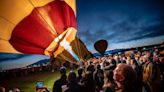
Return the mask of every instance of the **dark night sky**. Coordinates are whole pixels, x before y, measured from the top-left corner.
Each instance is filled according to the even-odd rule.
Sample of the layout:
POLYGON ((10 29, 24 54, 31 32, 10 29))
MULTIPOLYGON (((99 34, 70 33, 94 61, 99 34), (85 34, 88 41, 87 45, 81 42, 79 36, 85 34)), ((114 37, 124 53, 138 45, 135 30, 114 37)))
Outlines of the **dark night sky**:
POLYGON ((78 36, 87 46, 89 50, 94 52, 93 43, 100 39, 104 39, 108 40, 109 44, 109 49, 118 48, 136 47, 137 46, 148 45, 152 44, 161 43, 164 39, 164 9, 162 0, 111 0, 77 0, 77 18, 78 32, 78 36), (154 42, 150 41, 154 39, 154 42))

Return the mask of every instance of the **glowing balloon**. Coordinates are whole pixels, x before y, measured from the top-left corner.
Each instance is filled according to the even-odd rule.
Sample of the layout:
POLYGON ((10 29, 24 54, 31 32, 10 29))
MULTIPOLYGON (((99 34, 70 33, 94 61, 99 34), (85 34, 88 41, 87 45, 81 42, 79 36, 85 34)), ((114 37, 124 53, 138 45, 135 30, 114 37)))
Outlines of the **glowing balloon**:
POLYGON ((39 54, 48 55, 53 54, 51 53, 57 51, 55 55, 60 54, 65 48, 60 47, 60 41, 61 43, 64 38, 65 42, 66 42, 70 44, 75 38, 77 30, 76 29, 76 19, 75 4, 75 0, 18 0, 1 0, 0 3, 0 23, 1 27, 0 32, 1 33, 0 38, 0 52, 15 53, 39 54))

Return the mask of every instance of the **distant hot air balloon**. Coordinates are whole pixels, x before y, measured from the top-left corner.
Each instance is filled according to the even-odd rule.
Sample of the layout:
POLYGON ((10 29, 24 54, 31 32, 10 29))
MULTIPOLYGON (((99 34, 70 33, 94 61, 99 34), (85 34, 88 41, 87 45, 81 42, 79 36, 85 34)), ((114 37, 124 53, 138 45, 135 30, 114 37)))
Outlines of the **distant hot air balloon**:
POLYGON ((95 42, 94 47, 101 55, 105 55, 104 54, 108 46, 108 42, 105 40, 99 40, 95 42))
POLYGON ((18 53, 35 54, 51 55, 53 52, 54 56, 56 56, 62 52, 67 47, 69 47, 62 44, 64 43, 69 46, 71 42, 75 39, 76 33, 76 13, 75 0, 1 0, 0 3, 0 52, 18 53))

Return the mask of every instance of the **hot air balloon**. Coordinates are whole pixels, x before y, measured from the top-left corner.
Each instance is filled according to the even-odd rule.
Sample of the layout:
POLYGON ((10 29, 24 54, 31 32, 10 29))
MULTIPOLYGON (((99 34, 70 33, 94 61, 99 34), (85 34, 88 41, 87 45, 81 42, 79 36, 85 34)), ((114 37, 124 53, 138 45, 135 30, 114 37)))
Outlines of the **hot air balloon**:
MULTIPOLYGON (((84 44, 81 43, 78 39, 78 37, 76 40, 76 11, 75 0, 1 0, 0 3, 0 52, 11 53, 35 54, 39 54, 51 56, 53 55, 56 58, 68 59, 74 61, 72 58, 76 57, 75 61, 77 61, 85 56, 81 54, 80 55, 81 48, 84 44)), ((85 55, 86 53, 87 55, 88 51, 85 47, 85 55)))
POLYGON ((105 55, 104 54, 108 46, 108 42, 105 40, 99 40, 95 42, 94 47, 101 55, 105 55))
MULTIPOLYGON (((46 3, 40 6, 39 7, 38 3, 42 3, 35 0, 20 0, 20 2, 16 1, 16 0, 12 1, 5 0, 0 4, 12 3, 13 1, 15 4, 15 6, 8 6, 2 7, 3 5, 1 7, 3 12, 5 12, 4 8, 8 7, 7 8, 9 12, 5 13, 1 13, 1 20, 2 18, 4 22, 12 23, 14 27, 10 30, 12 31, 10 37, 6 39, 3 37, 1 37, 2 40, 9 40, 9 44, 13 47, 13 49, 19 52, 31 54, 48 54, 58 48, 58 44, 62 39, 66 39, 66 41, 70 42, 75 39, 76 31, 76 22, 75 13, 73 10, 65 1, 58 0, 43 2, 46 3), (10 17, 13 16, 20 18, 21 19, 17 21, 13 21, 7 17, 10 17), (21 3, 25 9, 20 9, 23 11, 19 11, 18 7, 21 3), (12 8, 16 8, 18 9, 11 13, 10 9, 12 8), (30 12, 27 15, 23 16, 26 11, 30 12), (28 8, 32 8, 30 9, 28 11, 28 8), (18 2, 16 3, 14 1, 18 2), (14 14, 17 13, 19 14, 14 14), (13 23, 16 22, 18 23, 13 23)), ((5 31, 7 30, 2 30, 5 31)))
POLYGON ((36 0, 19 0, 21 1, 15 0, 2 0, 1 3, 1 9, 0 7, 1 13, 0 12, 1 20, 1 31, 2 35, 0 36, 1 44, 0 51, 3 52, 14 52, 32 54, 42 54, 49 55, 56 50, 55 55, 62 53, 63 49, 60 45, 60 41, 61 43, 64 38, 64 41, 69 43, 73 41, 75 38, 76 32, 76 28, 75 7, 75 2, 76 1, 72 0, 70 4, 70 0, 64 0, 66 1, 60 0, 44 0, 40 1, 36 0))

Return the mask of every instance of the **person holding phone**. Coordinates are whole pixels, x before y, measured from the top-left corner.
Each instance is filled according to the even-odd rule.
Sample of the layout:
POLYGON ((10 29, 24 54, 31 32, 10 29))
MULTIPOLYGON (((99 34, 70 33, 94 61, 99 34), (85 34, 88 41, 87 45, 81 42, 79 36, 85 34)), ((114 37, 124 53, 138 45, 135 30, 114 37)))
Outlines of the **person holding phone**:
POLYGON ((49 92, 49 91, 45 85, 44 87, 43 81, 38 81, 36 84, 36 92, 49 92))

